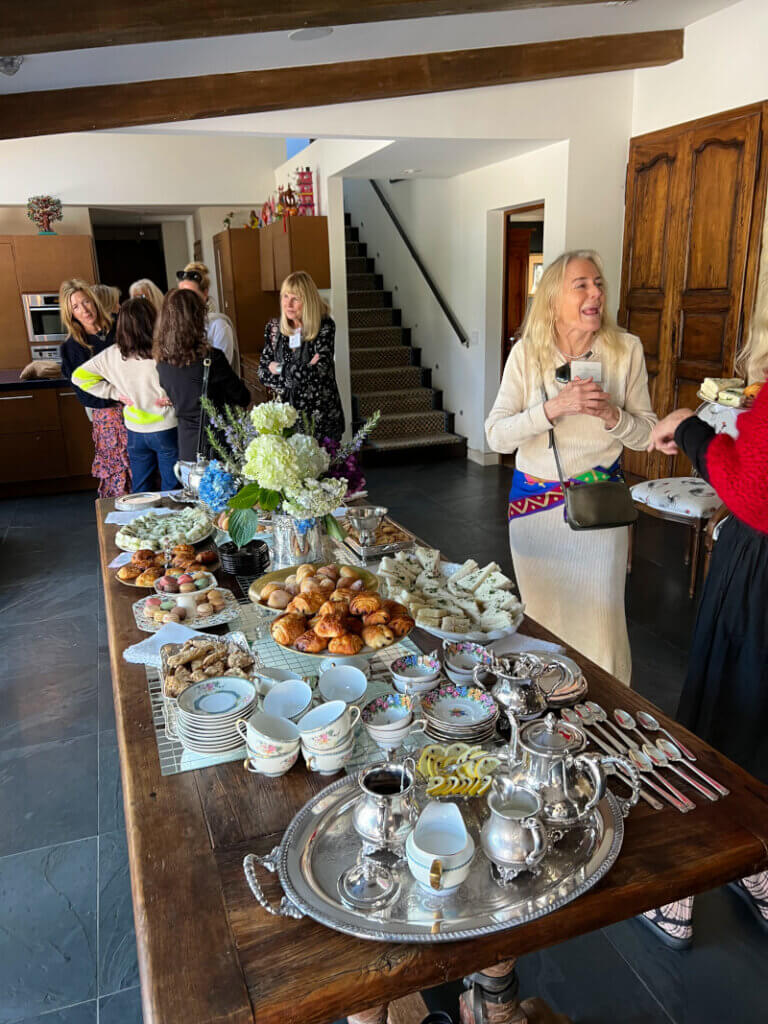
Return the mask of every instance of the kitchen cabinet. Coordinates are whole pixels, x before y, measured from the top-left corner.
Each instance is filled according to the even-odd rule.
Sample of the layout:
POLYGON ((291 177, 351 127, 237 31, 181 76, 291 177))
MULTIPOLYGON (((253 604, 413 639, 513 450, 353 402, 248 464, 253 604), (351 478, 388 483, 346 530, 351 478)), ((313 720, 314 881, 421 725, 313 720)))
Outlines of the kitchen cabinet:
POLYGON ((224 230, 213 237, 218 291, 219 309, 233 321, 241 355, 260 352, 263 346, 264 327, 268 320, 279 315, 279 296, 263 290, 261 276, 261 260, 260 231, 246 228, 224 230))
POLYGON ((18 235, 12 237, 15 255, 16 273, 21 293, 58 292, 61 282, 67 279, 78 278, 94 284, 98 279, 93 237, 89 235, 18 235))
POLYGON ((28 334, 21 298, 21 289, 17 280, 13 246, 10 241, 0 241, 0 369, 8 369, 25 366, 30 361, 28 334))
POLYGON ((92 424, 72 388, 57 389, 57 398, 59 421, 63 439, 66 458, 66 476, 83 476, 90 475, 94 454, 92 435, 92 424))
POLYGON ((261 272, 261 288, 266 291, 279 291, 283 280, 291 273, 302 270, 310 274, 319 289, 330 289, 330 269, 327 217, 315 217, 293 216, 274 223, 260 230, 261 272))

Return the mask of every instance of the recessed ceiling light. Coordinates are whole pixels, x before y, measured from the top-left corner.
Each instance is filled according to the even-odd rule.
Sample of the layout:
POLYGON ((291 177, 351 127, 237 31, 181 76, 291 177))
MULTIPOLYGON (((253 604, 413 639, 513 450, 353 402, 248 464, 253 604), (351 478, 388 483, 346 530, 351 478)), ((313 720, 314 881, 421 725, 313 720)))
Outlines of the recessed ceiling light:
POLYGON ((311 28, 302 29, 292 32, 288 37, 291 41, 304 42, 314 41, 325 38, 333 33, 333 28, 329 27, 309 27, 311 28))
POLYGON ((408 175, 412 175, 416 174, 421 173, 421 169, 417 169, 411 168, 410 169, 406 169, 402 171, 403 174, 408 175))

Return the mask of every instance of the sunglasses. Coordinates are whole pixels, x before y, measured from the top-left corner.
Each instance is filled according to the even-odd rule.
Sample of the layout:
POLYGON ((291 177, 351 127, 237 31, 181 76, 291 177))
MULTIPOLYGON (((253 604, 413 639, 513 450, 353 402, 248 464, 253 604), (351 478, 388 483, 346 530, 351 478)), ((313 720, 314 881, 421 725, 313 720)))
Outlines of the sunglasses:
POLYGON ((190 280, 200 284, 202 281, 202 275, 197 271, 193 270, 189 271, 183 270, 178 270, 176 273, 176 277, 178 281, 186 280, 190 280))
MULTIPOLYGON (((555 381, 559 383, 566 384, 571 381, 571 364, 569 362, 563 364, 555 369, 555 381)), ((590 358, 592 354, 591 350, 584 355, 579 357, 580 359, 585 360, 590 358)))

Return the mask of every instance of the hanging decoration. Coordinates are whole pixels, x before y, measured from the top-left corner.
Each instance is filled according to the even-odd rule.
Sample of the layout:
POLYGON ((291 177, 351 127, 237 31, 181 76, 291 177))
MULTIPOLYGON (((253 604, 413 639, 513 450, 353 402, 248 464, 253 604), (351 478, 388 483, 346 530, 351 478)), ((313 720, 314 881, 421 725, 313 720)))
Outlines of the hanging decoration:
POLYGON ((39 234, 56 234, 51 227, 52 222, 63 220, 62 205, 59 199, 49 196, 33 196, 27 200, 27 215, 29 219, 39 226, 39 234))

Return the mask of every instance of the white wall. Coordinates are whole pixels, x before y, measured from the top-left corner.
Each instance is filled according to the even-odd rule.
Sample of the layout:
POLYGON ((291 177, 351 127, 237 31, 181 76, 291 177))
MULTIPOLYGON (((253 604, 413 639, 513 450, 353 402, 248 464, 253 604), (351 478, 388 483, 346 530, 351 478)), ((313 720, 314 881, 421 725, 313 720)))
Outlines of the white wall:
POLYGON ((192 258, 188 247, 186 221, 182 220, 165 221, 161 221, 161 229, 167 280, 169 289, 173 287, 176 279, 176 271, 182 268, 192 258))
MULTIPOLYGON (((37 234, 39 229, 35 223, 27 218, 26 205, 26 199, 23 206, 0 206, 0 234, 37 234)), ((92 234, 92 228, 88 206, 62 206, 63 219, 53 224, 53 228, 57 234, 92 234)), ((0 202, 4 201, 4 197, 0 191, 0 202)), ((0 179, 3 171, 0 167, 0 179)), ((36 193, 30 192, 30 196, 36 193)))
MULTIPOLYGON (((213 236, 227 228, 223 219, 233 212, 231 227, 242 227, 248 220, 252 208, 259 209, 268 193, 272 191, 271 181, 261 198, 256 200, 247 207, 219 206, 202 206, 197 209, 192 218, 194 239, 202 242, 202 260, 209 268, 211 280, 210 293, 210 304, 215 309, 219 309, 218 294, 218 280, 213 241, 213 236)), ((173 279, 169 278, 169 286, 175 281, 175 275, 173 279)))
POLYGON ((768 61, 765 54, 768 41, 768 3, 764 0, 743 0, 738 3, 688 26, 685 32, 684 60, 662 67, 635 71, 635 90, 633 107, 632 134, 638 135, 726 110, 768 99, 768 61))

